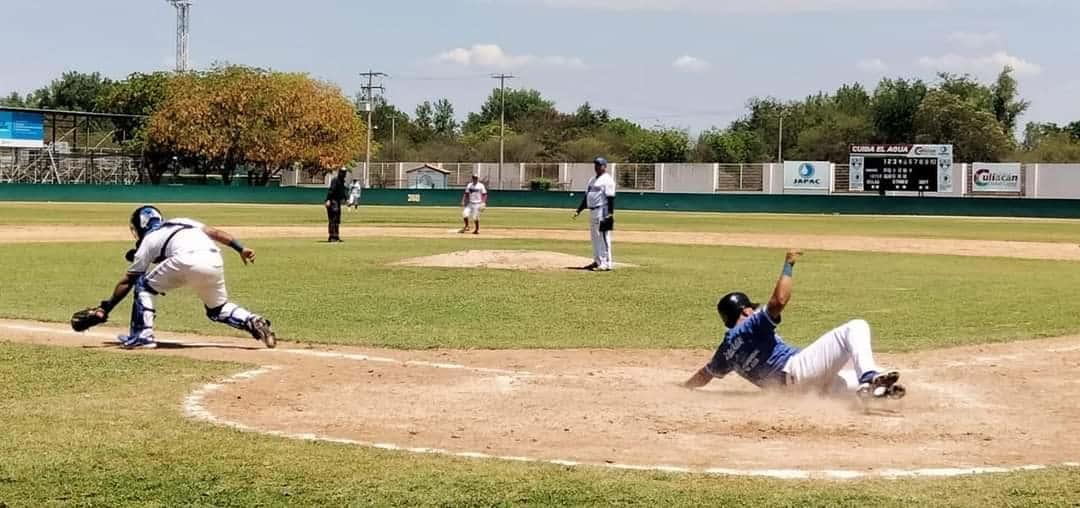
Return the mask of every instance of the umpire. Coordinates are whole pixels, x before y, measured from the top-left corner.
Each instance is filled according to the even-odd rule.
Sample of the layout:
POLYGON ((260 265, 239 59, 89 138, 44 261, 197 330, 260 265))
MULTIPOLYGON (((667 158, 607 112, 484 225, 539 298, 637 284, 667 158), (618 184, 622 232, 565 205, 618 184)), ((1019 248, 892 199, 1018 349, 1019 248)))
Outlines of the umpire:
POLYGON ((338 171, 336 176, 331 183, 326 197, 325 206, 327 210, 328 224, 328 243, 341 242, 340 235, 340 228, 342 204, 348 197, 348 188, 346 183, 347 171, 343 168, 338 171))

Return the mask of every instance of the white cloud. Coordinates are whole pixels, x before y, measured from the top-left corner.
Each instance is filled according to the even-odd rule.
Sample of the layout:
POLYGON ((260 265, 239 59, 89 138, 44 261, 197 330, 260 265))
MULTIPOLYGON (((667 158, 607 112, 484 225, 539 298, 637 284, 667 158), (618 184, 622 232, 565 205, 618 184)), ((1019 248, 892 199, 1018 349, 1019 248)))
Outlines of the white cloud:
POLYGON ((519 68, 531 65, 540 65, 578 69, 583 69, 587 66, 580 57, 552 56, 514 55, 508 53, 499 46, 494 44, 477 44, 467 48, 455 48, 442 53, 436 57, 436 61, 471 67, 475 67, 499 69, 508 69, 519 68))
POLYGON ((1001 35, 995 32, 967 32, 960 31, 949 34, 948 41, 966 48, 973 49, 982 49, 988 47, 997 47, 1001 45, 1002 41, 1001 35))
POLYGON ((888 70, 888 66, 881 58, 868 58, 858 61, 856 65, 859 70, 869 73, 882 73, 888 70))
POLYGON ((703 72, 707 70, 711 67, 710 63, 704 60, 689 55, 685 55, 679 57, 673 61, 672 65, 675 69, 686 72, 703 72))
POLYGON ((730 13, 737 12, 774 12, 857 11, 894 11, 935 10, 944 9, 956 4, 959 0, 487 0, 495 3, 528 4, 559 8, 571 8, 618 11, 687 12, 685 11, 730 13))
POLYGON ((955 54, 948 54, 936 57, 925 56, 918 59, 917 63, 921 67, 936 71, 942 71, 981 74, 996 73, 1006 66, 1012 67, 1018 75, 1036 75, 1042 73, 1042 67, 1038 64, 1010 54, 1004 51, 998 51, 989 55, 981 56, 967 56, 955 54))

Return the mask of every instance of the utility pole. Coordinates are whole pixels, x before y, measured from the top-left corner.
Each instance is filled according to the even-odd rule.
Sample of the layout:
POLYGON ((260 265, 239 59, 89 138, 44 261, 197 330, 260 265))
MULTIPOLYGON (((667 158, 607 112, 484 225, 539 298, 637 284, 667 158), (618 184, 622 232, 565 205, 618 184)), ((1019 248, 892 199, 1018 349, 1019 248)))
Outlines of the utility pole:
POLYGON ((782 107, 779 111, 779 122, 778 145, 778 150, 777 163, 783 163, 783 131, 784 111, 782 107))
POLYGON ((498 183, 498 188, 501 189, 503 184, 502 177, 502 171, 504 163, 505 120, 505 81, 508 79, 514 79, 516 76, 505 74, 493 74, 491 77, 500 81, 500 100, 501 104, 500 109, 500 140, 499 165, 497 173, 498 183))
POLYGON ((396 115, 391 117, 392 124, 391 127, 391 159, 396 162, 396 115))
POLYGON ((370 70, 359 75, 367 78, 367 85, 361 87, 365 95, 365 109, 367 113, 367 134, 366 157, 363 178, 365 187, 369 186, 369 180, 371 156, 372 133, 374 129, 372 122, 372 118, 374 106, 373 95, 374 90, 378 90, 381 94, 385 88, 381 85, 373 85, 374 78, 389 76, 381 72, 374 72, 370 70))

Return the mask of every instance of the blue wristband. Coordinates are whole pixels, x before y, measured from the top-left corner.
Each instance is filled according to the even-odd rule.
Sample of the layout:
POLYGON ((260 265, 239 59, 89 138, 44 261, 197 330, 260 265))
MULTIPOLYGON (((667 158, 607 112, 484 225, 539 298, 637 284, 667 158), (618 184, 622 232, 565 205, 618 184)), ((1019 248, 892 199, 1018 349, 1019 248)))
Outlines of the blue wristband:
POLYGON ((244 249, 244 247, 240 242, 235 239, 234 239, 229 242, 229 246, 237 252, 242 253, 244 249))
POLYGON ((792 277, 793 275, 793 264, 789 262, 785 262, 782 274, 783 276, 792 277))

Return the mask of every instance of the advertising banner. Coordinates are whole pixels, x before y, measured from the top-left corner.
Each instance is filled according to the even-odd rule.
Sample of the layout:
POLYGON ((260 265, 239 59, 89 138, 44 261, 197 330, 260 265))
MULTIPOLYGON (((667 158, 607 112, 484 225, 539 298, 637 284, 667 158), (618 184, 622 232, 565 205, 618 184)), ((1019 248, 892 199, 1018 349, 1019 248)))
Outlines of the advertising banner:
POLYGON ((0 147, 13 147, 40 148, 44 146, 44 117, 42 113, 7 110, 0 109, 0 147))
POLYGON ((784 161, 784 190, 812 190, 827 191, 830 187, 831 166, 830 162, 814 161, 784 161))
POLYGON ((973 163, 971 167, 971 192, 980 192, 1020 193, 1022 189, 1021 184, 1021 163, 973 163))

